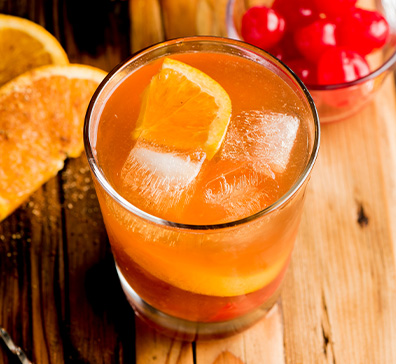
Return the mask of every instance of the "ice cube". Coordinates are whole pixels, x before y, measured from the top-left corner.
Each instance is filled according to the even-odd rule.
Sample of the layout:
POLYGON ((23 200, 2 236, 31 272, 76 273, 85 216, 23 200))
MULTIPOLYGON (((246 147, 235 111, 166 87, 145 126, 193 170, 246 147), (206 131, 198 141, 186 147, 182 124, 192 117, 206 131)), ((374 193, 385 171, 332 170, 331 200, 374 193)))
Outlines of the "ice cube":
POLYGON ((254 166, 259 170, 274 178, 276 173, 283 173, 287 166, 296 137, 300 122, 298 118, 291 115, 264 111, 254 110, 247 112, 242 112, 234 118, 230 125, 222 150, 222 158, 233 160, 237 160, 254 166))
POLYGON ((206 204, 219 207, 224 210, 224 213, 227 218, 236 219, 241 217, 248 216, 254 212, 259 211, 261 206, 259 184, 260 186, 260 176, 252 171, 252 173, 246 173, 243 167, 222 174, 205 185, 204 198, 206 204))
POLYGON ((298 118, 290 115, 260 111, 253 111, 249 112, 242 112, 231 121, 220 153, 212 163, 211 167, 202 171, 200 182, 202 192, 193 197, 186 211, 192 218, 196 218, 205 223, 231 221, 249 216, 263 209, 279 199, 282 193, 276 174, 284 172, 287 166, 300 123, 298 118))
POLYGON ((188 192, 194 185, 195 180, 205 159, 205 154, 201 152, 184 153, 166 150, 158 146, 153 145, 142 140, 138 140, 129 155, 121 170, 122 188, 128 199, 142 209, 148 212, 160 215, 180 203, 184 203, 188 200, 189 196, 188 192))
POLYGON ((279 187, 276 181, 265 174, 257 172, 249 165, 235 161, 219 159, 211 169, 204 170, 200 178, 200 193, 196 193, 187 207, 185 211, 186 216, 191 216, 191 219, 196 219, 201 223, 218 223, 236 220, 245 217, 249 216, 261 210, 277 199, 279 187))

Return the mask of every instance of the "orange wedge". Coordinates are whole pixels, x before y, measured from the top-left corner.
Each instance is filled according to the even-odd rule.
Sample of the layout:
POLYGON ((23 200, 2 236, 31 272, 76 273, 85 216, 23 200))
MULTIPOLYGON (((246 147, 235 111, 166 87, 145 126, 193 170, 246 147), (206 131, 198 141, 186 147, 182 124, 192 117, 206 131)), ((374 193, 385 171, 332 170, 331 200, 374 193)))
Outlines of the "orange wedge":
POLYGON ((88 66, 77 65, 56 66, 52 65, 41 67, 25 73, 9 82, 0 88, 0 222, 24 201, 29 195, 57 173, 63 167, 64 161, 67 156, 75 157, 81 154, 83 147, 82 133, 85 113, 91 97, 99 84, 106 74, 104 71, 88 66))
POLYGON ((283 254, 273 259, 270 264, 264 265, 258 269, 252 264, 240 272, 236 266, 229 269, 217 266, 209 258, 204 261, 191 261, 191 259, 183 259, 183 253, 179 253, 180 257, 176 264, 167 258, 166 254, 155 254, 159 252, 143 244, 132 244, 124 249, 132 255, 136 262, 153 275, 159 279, 183 290, 203 295, 227 297, 236 296, 250 293, 262 288, 271 283, 280 273, 287 263, 289 257, 291 252, 286 250, 283 254))
POLYGON ((31 21, 15 16, 0 14, 0 86, 19 75, 27 71, 40 66, 51 64, 65 65, 69 63, 67 55, 58 41, 49 32, 39 25, 31 21))
POLYGON ((136 128, 133 134, 134 139, 140 137, 147 141, 176 150, 201 150, 206 153, 207 159, 211 159, 218 150, 224 138, 231 115, 231 101, 226 91, 213 79, 201 71, 189 65, 169 58, 165 58, 160 72, 154 76, 145 92, 136 128))

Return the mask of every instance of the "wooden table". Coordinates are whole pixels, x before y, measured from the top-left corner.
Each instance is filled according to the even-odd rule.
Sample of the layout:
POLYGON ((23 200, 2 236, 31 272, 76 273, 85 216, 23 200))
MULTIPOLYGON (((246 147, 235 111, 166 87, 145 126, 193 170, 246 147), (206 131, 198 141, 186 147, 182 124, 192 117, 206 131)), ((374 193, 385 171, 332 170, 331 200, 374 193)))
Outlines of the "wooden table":
MULTIPOLYGON (((268 317, 240 335, 222 341, 190 343, 179 342, 160 336, 135 318, 123 295, 115 272, 111 254, 85 156, 68 161, 63 171, 39 190, 16 212, 0 224, 0 325, 7 329, 16 343, 24 349, 31 360, 38 364, 70 362, 74 363, 255 364, 308 363, 355 364, 367 363, 396 364, 396 103, 393 77, 389 77, 374 101, 358 114, 346 121, 323 126, 321 150, 308 190, 305 210, 292 263, 287 275, 281 299, 268 317)), ((64 46, 72 62, 86 63, 109 70, 132 52, 166 37, 198 33, 224 34, 224 0, 70 0, 66 1, 22 0, 0 0, 0 12, 22 16, 42 24, 58 38, 64 46)), ((2 344, 0 344, 0 363, 17 363, 2 344)))

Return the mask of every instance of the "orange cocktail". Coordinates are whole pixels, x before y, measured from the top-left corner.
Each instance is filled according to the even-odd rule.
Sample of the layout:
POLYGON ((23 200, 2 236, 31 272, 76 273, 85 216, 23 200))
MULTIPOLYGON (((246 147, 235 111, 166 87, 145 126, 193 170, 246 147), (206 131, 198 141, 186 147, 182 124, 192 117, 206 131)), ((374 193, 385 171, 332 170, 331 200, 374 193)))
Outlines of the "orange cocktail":
POLYGON ((183 338, 209 337, 240 330, 257 320, 273 304, 290 259, 300 220, 306 183, 317 154, 319 142, 319 125, 315 109, 308 93, 296 78, 279 62, 264 52, 235 41, 204 37, 165 42, 141 52, 115 70, 98 91, 88 111, 85 132, 87 154, 93 171, 98 196, 121 282, 128 298, 138 314, 166 331, 178 332, 183 338))

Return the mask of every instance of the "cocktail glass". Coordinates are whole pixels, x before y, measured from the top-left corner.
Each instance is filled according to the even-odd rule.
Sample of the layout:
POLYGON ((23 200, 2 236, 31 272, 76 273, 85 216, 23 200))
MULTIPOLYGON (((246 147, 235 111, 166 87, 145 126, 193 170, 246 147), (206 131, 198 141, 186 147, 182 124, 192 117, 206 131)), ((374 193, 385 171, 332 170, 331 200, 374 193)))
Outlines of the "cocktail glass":
MULTIPOLYGON (((87 113, 84 131, 85 148, 121 284, 127 298, 137 315, 161 332, 173 337, 185 340, 208 339, 221 337, 239 332, 250 326, 264 316, 277 300, 279 290, 290 260, 302 212, 306 186, 318 153, 320 132, 318 116, 313 102, 306 88, 286 66, 264 51, 238 41, 213 37, 190 37, 161 43, 139 52, 113 70, 98 88, 91 102, 87 113), (280 78, 298 97, 307 116, 305 126, 308 147, 303 168, 287 192, 269 206, 251 215, 221 223, 209 225, 194 225, 166 220, 143 211, 128 201, 115 187, 102 167, 97 148, 97 137, 104 107, 111 99, 114 92, 131 73, 157 59, 191 52, 230 54, 238 58, 251 60, 270 70, 280 78)), ((140 95, 125 95, 125 97, 140 97, 140 95)))

